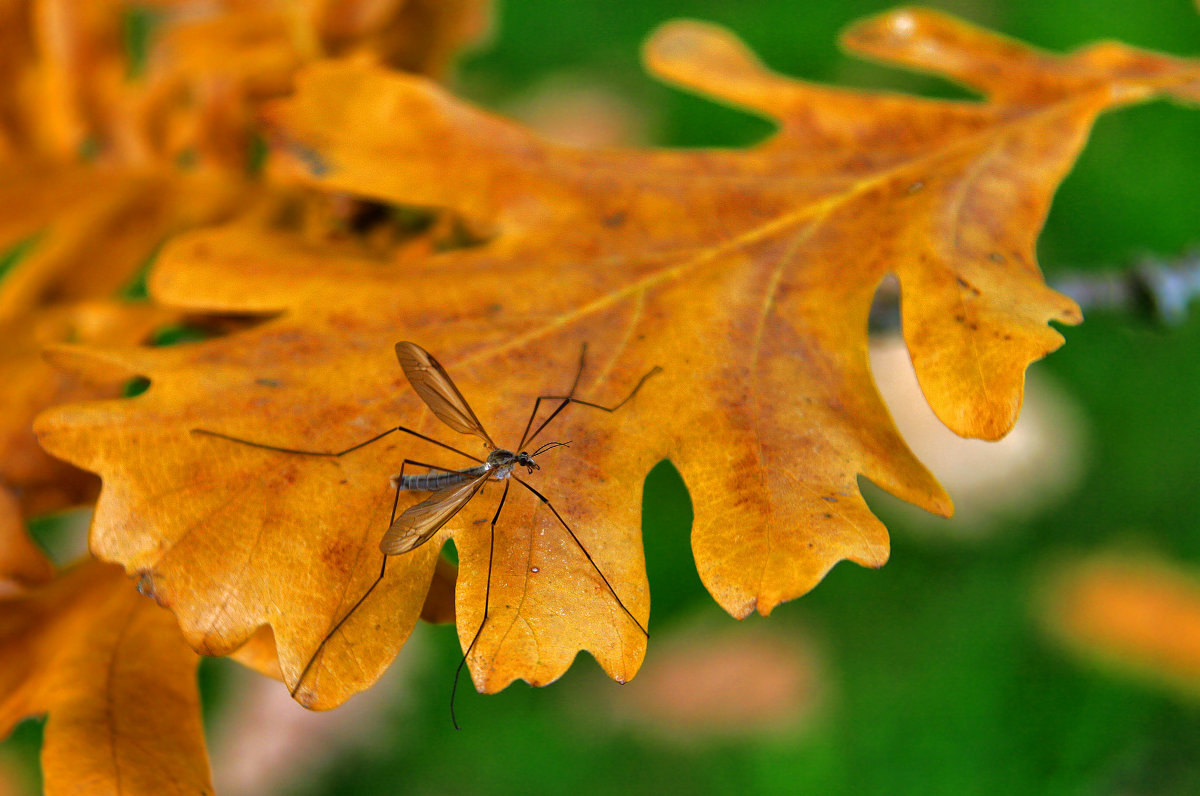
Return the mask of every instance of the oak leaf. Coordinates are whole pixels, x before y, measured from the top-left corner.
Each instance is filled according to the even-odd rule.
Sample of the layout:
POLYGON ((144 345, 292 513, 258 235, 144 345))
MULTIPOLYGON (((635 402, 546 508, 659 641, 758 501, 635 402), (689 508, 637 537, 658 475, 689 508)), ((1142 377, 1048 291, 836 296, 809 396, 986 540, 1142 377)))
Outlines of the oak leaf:
MULTIPOLYGON (((97 554, 148 575, 196 648, 217 655, 235 649, 265 623, 273 627, 285 680, 309 706, 330 707, 375 679, 414 624, 436 557, 435 543, 394 559, 382 584, 325 647, 304 683, 298 678, 322 639, 374 578, 390 503, 386 482, 406 457, 443 467, 461 464, 426 442, 392 437, 337 460, 290 456, 190 434, 198 427, 284 447, 336 452, 400 423, 463 446, 414 399, 390 355, 393 342, 414 339, 440 358, 500 445, 518 436, 535 395, 566 391, 584 342, 590 355, 578 395, 601 404, 616 401, 654 364, 665 368, 634 401, 612 416, 572 406, 551 433, 572 446, 553 453, 537 483, 576 530, 625 604, 643 622, 648 609, 638 525, 641 479, 654 463, 669 456, 690 486, 695 512, 693 546, 700 575, 719 603, 738 618, 805 593, 840 559, 880 567, 889 555, 886 532, 858 494, 859 475, 928 510, 948 515, 950 500, 900 439, 869 377, 866 320, 875 286, 888 271, 900 277, 906 338, 925 396, 943 421, 959 434, 994 439, 1009 430, 1019 409, 1025 368, 1063 342, 1046 322, 1078 323, 1077 305, 1044 286, 1032 249, 1054 191, 1100 112, 1196 81, 1198 66, 1113 45, 1052 57, 928 11, 899 11, 854 26, 843 40, 851 49, 948 75, 985 93, 987 102, 952 102, 827 88, 774 75, 720 28, 689 22, 668 24, 647 45, 647 61, 657 74, 769 116, 780 126, 768 142, 745 151, 582 151, 553 144, 454 99, 430 82, 357 62, 319 63, 302 72, 295 97, 272 111, 283 146, 321 187, 390 202, 452 209, 491 237, 483 245, 402 263, 332 255, 294 235, 238 227, 190 235, 169 246, 150 283, 157 300, 190 309, 271 313, 276 318, 251 332, 181 350, 59 350, 59 363, 144 374, 153 387, 135 400, 65 408, 42 416, 42 444, 105 479, 92 536, 97 554)), ((493 692, 517 677, 541 685, 564 671, 577 649, 589 649, 612 677, 629 679, 641 661, 645 642, 539 501, 518 489, 498 526, 488 623, 469 659, 477 688, 493 692)), ((458 634, 466 649, 482 620, 495 490, 485 490, 447 529, 459 549, 458 634)))
POLYGON ((196 685, 197 656, 184 644, 172 615, 139 594, 121 569, 91 559, 64 572, 53 581, 28 592, 0 598, 0 737, 8 734, 19 719, 48 713, 42 756, 46 793, 195 794, 212 792, 196 685))

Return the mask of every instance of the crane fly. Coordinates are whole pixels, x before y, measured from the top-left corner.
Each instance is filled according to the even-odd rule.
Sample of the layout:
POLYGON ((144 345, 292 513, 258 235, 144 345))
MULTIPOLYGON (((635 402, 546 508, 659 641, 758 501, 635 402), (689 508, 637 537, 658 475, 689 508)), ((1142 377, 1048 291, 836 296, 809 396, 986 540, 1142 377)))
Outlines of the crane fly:
POLYGON ((472 500, 488 481, 503 481, 504 488, 490 524, 489 562, 482 621, 457 668, 451 695, 451 716, 457 729, 453 708, 459 675, 487 622, 496 526, 513 480, 518 483, 546 506, 583 554, 626 615, 648 637, 647 629, 630 611, 570 526, 547 498, 516 473, 522 467, 530 474, 541 469, 535 458, 555 448, 568 446, 570 442, 547 442, 530 452, 525 448, 571 403, 613 413, 634 397, 649 378, 662 369, 656 366, 643 375, 625 399, 609 407, 574 397, 584 369, 587 347, 584 343, 575 377, 567 395, 538 395, 516 451, 498 448, 443 366, 418 344, 402 341, 395 346, 396 355, 410 385, 434 415, 455 431, 479 437, 489 452, 484 460, 409 428, 398 425, 350 448, 336 452, 309 451, 265 444, 203 429, 191 431, 247 445, 290 454, 338 458, 363 448, 395 432, 405 433, 443 448, 476 462, 474 466, 455 470, 407 459, 390 482, 395 492, 389 527, 379 545, 384 558, 378 577, 325 636, 306 665, 291 692, 294 697, 326 645, 380 583, 386 572, 388 556, 406 554, 425 544, 472 500), (410 507, 396 517, 402 491, 432 492, 432 496, 410 507), (533 424, 543 401, 560 402, 535 429, 533 424), (429 472, 414 474, 404 472, 407 466, 426 468, 429 472))

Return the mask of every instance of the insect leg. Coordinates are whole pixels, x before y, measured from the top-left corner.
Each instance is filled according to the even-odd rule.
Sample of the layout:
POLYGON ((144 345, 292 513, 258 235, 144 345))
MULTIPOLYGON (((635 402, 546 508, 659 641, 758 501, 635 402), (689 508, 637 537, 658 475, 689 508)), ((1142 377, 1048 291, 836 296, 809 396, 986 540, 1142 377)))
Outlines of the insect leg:
POLYGON ((601 578, 606 586, 612 594, 621 608, 637 626, 648 639, 649 633, 639 620, 635 617, 617 594, 611 584, 577 536, 547 498, 526 482, 515 476, 511 477, 531 492, 549 508, 583 553, 592 567, 601 578))
POLYGON ((529 443, 568 405, 573 403, 598 409, 611 413, 616 411, 635 396, 649 378, 662 370, 660 366, 656 366, 645 374, 641 378, 630 393, 618 403, 609 407, 575 398, 572 394, 564 395, 548 395, 540 396, 535 400, 534 416, 542 400, 561 400, 560 404, 538 427, 533 433, 524 438, 518 449, 522 449, 529 443))
MULTIPOLYGON (((304 668, 291 692, 291 696, 295 697, 309 672, 321 654, 326 645, 344 624, 364 602, 382 580, 386 572, 388 558, 385 554, 378 576, 363 594, 347 612, 337 622, 324 637, 304 668)), ((398 485, 400 481, 398 478, 388 528, 395 522, 398 506, 399 497, 401 490, 398 485)), ((402 462, 400 476, 402 480, 405 465, 411 465, 436 469, 444 469, 439 467, 407 459, 402 462)))
POLYGON ((491 523, 489 543, 489 554, 483 618, 476 632, 456 670, 451 694, 450 709, 452 723, 456 730, 460 729, 455 717, 454 708, 457 686, 460 674, 487 621, 490 597, 490 583, 494 553, 495 527, 507 496, 510 482, 506 480, 500 501, 491 523))
MULTIPOLYGON (((582 346, 579 363, 576 374, 568 394, 573 396, 583 372, 584 368, 587 350, 587 344, 585 341, 582 346)), ((517 449, 519 451, 524 449, 525 443, 529 437, 529 433, 540 405, 541 398, 539 397, 536 401, 517 449)), ((557 411, 561 411, 561 407, 557 411)))
POLYGON ((403 426, 398 426, 381 433, 365 441, 340 451, 334 452, 302 450, 261 443, 205 429, 191 429, 191 433, 210 436, 253 447, 285 453, 321 457, 337 458, 365 447, 397 431, 403 432, 451 451, 474 461, 482 463, 482 460, 470 454, 403 426))

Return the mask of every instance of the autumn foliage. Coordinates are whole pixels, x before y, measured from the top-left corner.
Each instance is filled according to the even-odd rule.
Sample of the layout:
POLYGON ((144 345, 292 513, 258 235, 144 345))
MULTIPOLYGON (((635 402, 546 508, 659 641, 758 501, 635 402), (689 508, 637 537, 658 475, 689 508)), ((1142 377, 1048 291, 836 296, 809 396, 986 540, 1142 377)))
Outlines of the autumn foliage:
MULTIPOLYGON (((149 677, 181 724, 144 742, 183 761, 169 773, 117 754, 118 765, 193 792, 209 787, 195 715, 194 654, 229 655, 282 680, 302 705, 331 709, 378 680, 420 618, 456 622, 474 684, 482 692, 555 681, 584 649, 618 682, 634 677, 646 652, 650 600, 640 533, 641 483, 653 464, 670 458, 691 490, 695 565, 716 602, 738 619, 807 593, 841 559, 879 568, 889 557, 888 533, 860 496, 859 475, 934 513, 950 515, 951 500, 898 434, 868 372, 866 319, 877 284, 889 272, 901 283, 905 339, 927 401, 959 435, 997 440, 1016 422, 1026 368, 1064 341, 1047 323, 1078 324, 1079 307, 1044 285, 1033 249, 1053 195, 1102 111, 1166 93, 1192 101, 1200 90, 1200 65, 1109 43, 1051 56, 931 11, 901 10, 852 25, 842 42, 853 53, 947 76, 983 95, 981 102, 936 100, 810 84, 767 71, 729 31, 698 22, 668 22, 647 40, 644 59, 655 76, 772 119, 777 133, 745 151, 587 150, 564 147, 457 99, 436 81, 456 47, 483 26, 475 4, 326 2, 234 4, 198 22, 159 2, 167 23, 136 82, 110 26, 126 4, 12 4, 0 22, 26 38, 0 62, 18 89, 1 98, 5 217, 0 239, 36 242, 0 282, 0 323, 8 324, 0 366, 11 371, 0 439, 0 575, 19 583, 0 609, 4 729, 27 713, 50 712, 45 758, 49 783, 66 733, 124 739, 91 712, 126 686, 73 675, 121 656, 131 637, 110 638, 115 616, 164 664, 151 672, 120 668, 123 678, 149 677), (499 446, 516 445, 538 395, 566 395, 587 348, 575 396, 614 405, 656 366, 663 370, 616 413, 570 405, 545 432, 563 442, 528 479, 575 529, 577 545, 547 506, 526 490, 513 490, 491 537, 500 484, 490 484, 429 543, 389 560, 383 582, 341 623, 381 570, 380 545, 396 495, 388 484, 405 459, 456 469, 473 464, 429 442, 398 433, 339 458, 304 456, 238 444, 197 429, 297 450, 340 452, 400 424, 480 457, 479 439, 450 432, 414 394, 392 354, 397 340, 413 340, 438 357, 499 446), (83 470, 101 477, 89 548, 172 613, 159 610, 105 564, 86 562, 56 576, 22 531, 22 518, 92 499, 96 484, 83 470), (66 53, 32 46, 56 8, 74 25, 66 53), (171 347, 146 345, 165 324, 201 325, 213 339, 171 347), (113 301, 158 246, 145 305, 113 301), (150 381, 142 395, 120 398, 123 383, 138 376, 150 381), (53 103, 33 111, 28 86, 49 90, 53 103), (260 140, 271 149, 262 169, 248 154, 260 140), (453 538, 459 571, 439 552, 453 538), (100 154, 83 160, 75 153, 90 141, 100 154)), ((114 777, 62 763, 61 777, 114 777)), ((423 496, 400 493, 400 511, 423 496)))

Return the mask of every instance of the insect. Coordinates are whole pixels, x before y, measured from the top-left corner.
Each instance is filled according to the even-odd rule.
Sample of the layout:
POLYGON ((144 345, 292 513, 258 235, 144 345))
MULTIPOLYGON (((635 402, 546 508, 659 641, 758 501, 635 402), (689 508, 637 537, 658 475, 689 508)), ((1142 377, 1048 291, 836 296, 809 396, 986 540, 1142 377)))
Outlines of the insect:
POLYGON ((384 558, 378 577, 326 635, 306 665, 291 692, 294 697, 327 643, 381 582, 386 572, 388 556, 405 554, 423 545, 472 500, 488 481, 502 481, 505 485, 490 525, 489 564, 482 621, 456 670, 451 696, 451 716, 457 729, 453 708, 459 675, 487 622, 496 527, 513 480, 538 498, 551 512, 589 562, 626 615, 648 636, 646 629, 630 611, 568 523, 546 497, 517 474, 523 467, 529 475, 541 468, 535 458, 551 450, 568 446, 570 442, 548 442, 528 453, 526 447, 571 403, 613 413, 634 397, 649 378, 662 370, 657 366, 644 374, 624 400, 609 407, 574 397, 584 369, 587 349, 584 344, 572 386, 566 395, 538 395, 516 450, 499 449, 441 364, 418 344, 403 341, 395 345, 396 356, 411 386, 434 415, 455 431, 480 437, 489 453, 485 460, 401 425, 339 452, 308 451, 258 443, 205 429, 192 429, 197 433, 283 453, 336 458, 357 451, 395 432, 405 433, 439 446, 478 463, 474 466, 456 470, 406 459, 390 482, 396 492, 389 527, 379 546, 384 558), (396 515, 401 491, 433 492, 431 496, 396 515), (560 402, 535 429, 533 424, 543 401, 560 402), (415 474, 404 473, 407 466, 426 468, 431 472, 415 474))

